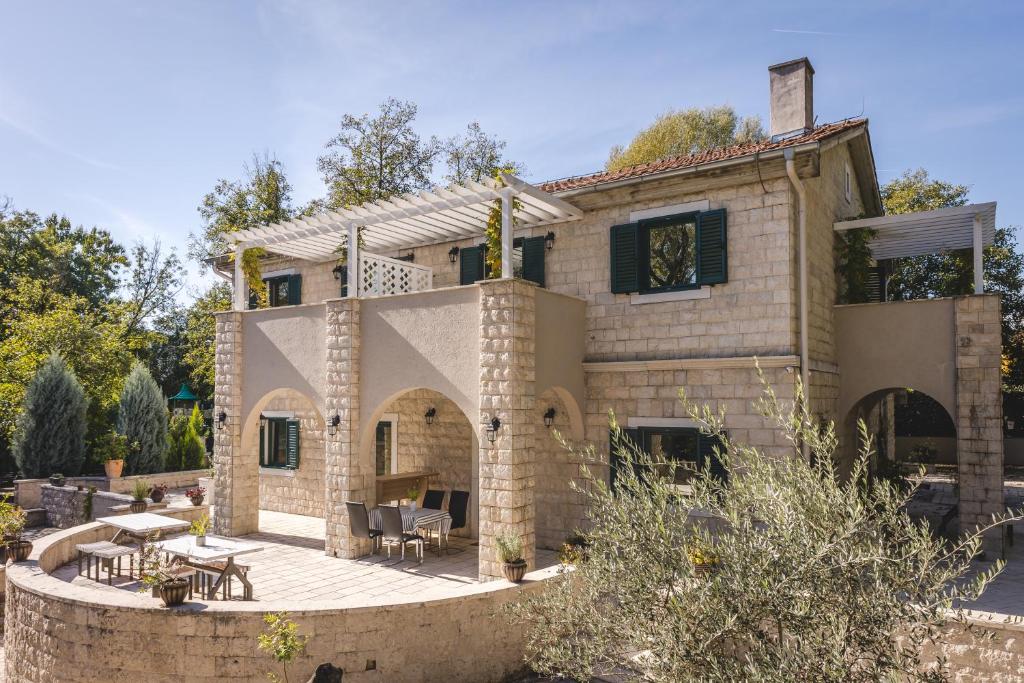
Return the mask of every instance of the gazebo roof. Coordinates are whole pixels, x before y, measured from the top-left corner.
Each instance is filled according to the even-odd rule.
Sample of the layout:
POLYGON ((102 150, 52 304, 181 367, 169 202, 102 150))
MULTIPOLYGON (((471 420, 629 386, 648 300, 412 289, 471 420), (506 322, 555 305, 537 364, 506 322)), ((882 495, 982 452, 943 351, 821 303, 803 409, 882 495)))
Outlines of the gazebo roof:
POLYGON ((180 388, 178 393, 170 398, 169 400, 185 401, 198 401, 198 399, 187 384, 183 383, 180 388))
POLYGON ((841 231, 859 228, 869 228, 877 233, 868 245, 875 260, 920 256, 973 247, 975 220, 979 220, 983 245, 988 246, 994 242, 996 201, 934 210, 838 222, 834 223, 834 230, 841 231))

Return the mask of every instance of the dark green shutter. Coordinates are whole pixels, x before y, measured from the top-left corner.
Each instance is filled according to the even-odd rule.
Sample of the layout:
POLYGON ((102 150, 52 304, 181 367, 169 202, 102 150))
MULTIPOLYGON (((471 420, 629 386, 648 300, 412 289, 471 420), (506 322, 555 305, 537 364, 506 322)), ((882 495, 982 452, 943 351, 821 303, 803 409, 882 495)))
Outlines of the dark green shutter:
POLYGON ((300 436, 299 421, 294 419, 286 419, 287 451, 287 467, 295 469, 299 468, 300 446, 300 436))
POLYGON ((527 238, 523 240, 523 279, 537 283, 541 287, 545 287, 545 256, 546 248, 545 239, 542 235, 537 237, 527 238))
POLYGON ((612 226, 610 231, 611 281, 611 292, 616 293, 627 293, 639 291, 638 248, 638 232, 636 223, 612 226))
POLYGON ((258 305, 258 300, 257 293, 251 289, 249 290, 248 309, 256 309, 258 305))
POLYGON ((265 448, 265 428, 262 426, 260 426, 259 431, 259 461, 260 465, 266 465, 265 448))
POLYGON ((467 247, 460 250, 460 285, 472 284, 485 278, 484 265, 484 246, 476 246, 474 247, 467 247))
POLYGON ((698 253, 699 265, 698 284, 703 285, 719 284, 727 282, 727 244, 726 213, 724 208, 700 213, 698 220, 698 253))
POLYGON ((710 463, 711 475, 723 482, 728 482, 728 473, 721 461, 715 453, 714 448, 717 446, 721 452, 722 448, 721 441, 717 435, 707 435, 700 433, 698 438, 699 461, 698 465, 702 470, 705 466, 705 463, 710 463))
POLYGON ((346 264, 340 266, 339 281, 340 279, 340 296, 344 298, 348 296, 348 266, 346 264))
POLYGON ((288 305, 297 305, 301 303, 301 284, 302 276, 297 274, 287 276, 288 305))

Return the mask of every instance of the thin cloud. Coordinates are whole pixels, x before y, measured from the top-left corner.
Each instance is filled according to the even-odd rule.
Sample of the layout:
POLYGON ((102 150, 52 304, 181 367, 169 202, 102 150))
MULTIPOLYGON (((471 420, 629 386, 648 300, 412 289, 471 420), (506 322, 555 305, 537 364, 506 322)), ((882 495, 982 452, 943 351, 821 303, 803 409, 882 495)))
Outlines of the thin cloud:
POLYGON ((102 169, 111 170, 121 170, 118 166, 79 153, 69 149, 29 126, 0 111, 0 122, 42 146, 91 166, 102 169))
POLYGON ((776 28, 771 30, 771 32, 793 34, 814 35, 831 36, 840 36, 847 35, 842 33, 821 31, 790 29, 780 29, 776 28))

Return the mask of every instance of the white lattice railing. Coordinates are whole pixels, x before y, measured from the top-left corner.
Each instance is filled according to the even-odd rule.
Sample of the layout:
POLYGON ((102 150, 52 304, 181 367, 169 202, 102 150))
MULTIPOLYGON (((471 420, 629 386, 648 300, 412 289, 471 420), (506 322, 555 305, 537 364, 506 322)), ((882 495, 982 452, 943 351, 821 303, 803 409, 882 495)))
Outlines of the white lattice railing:
POLYGON ((359 258, 360 266, 358 282, 360 297, 384 296, 432 289, 432 268, 374 254, 362 253, 359 258))

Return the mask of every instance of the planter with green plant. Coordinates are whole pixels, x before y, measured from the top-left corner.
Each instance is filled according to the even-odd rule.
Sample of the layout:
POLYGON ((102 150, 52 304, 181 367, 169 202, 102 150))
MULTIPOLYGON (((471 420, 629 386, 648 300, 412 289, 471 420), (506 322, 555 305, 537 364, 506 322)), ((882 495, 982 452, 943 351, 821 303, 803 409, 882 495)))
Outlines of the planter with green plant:
POLYGON ((27 560, 32 550, 32 542, 20 538, 26 523, 26 513, 22 508, 10 502, 9 496, 4 496, 0 501, 0 534, 2 534, 5 559, 10 559, 15 562, 19 562, 27 560))
POLYGON ((63 474, 59 473, 55 473, 50 475, 49 480, 50 485, 56 487, 63 487, 65 483, 65 478, 63 474))
POLYGON ((210 525, 210 521, 208 516, 204 514, 202 517, 192 521, 189 530, 189 534, 195 536, 195 543, 197 547, 204 547, 206 544, 206 535, 210 525))
POLYGON ((140 563, 142 575, 142 585, 139 590, 143 592, 147 589, 154 589, 166 607, 174 607, 183 604, 189 593, 189 579, 178 576, 176 572, 176 567, 155 545, 147 541, 142 545, 140 563))
POLYGON ((504 532, 497 535, 495 541, 499 559, 503 564, 503 573, 509 581, 516 583, 522 581, 527 568, 527 563, 523 556, 523 545, 522 538, 517 534, 509 532, 504 532))
POLYGON ((409 501, 409 506, 410 510, 414 511, 417 509, 417 505, 420 494, 419 487, 414 486, 406 491, 406 497, 409 501))
POLYGON ((101 436, 97 446, 102 453, 105 474, 107 478, 113 479, 121 477, 128 448, 127 436, 111 431, 101 436))
POLYGON ((132 513, 140 513, 145 512, 148 506, 146 499, 151 489, 150 485, 146 482, 142 480, 136 480, 133 485, 132 492, 132 501, 129 506, 132 513))

